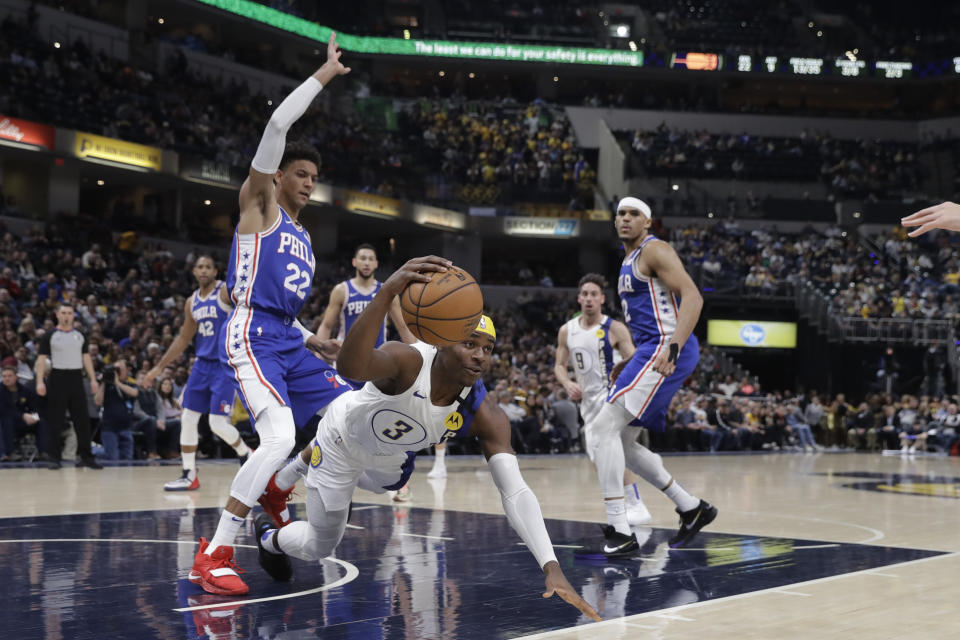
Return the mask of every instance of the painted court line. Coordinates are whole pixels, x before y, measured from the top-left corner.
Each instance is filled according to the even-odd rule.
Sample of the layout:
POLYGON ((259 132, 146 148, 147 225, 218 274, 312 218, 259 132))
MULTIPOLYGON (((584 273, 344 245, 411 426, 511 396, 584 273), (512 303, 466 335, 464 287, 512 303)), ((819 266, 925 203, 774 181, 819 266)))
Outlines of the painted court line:
POLYGON ((870 575, 885 577, 896 578, 900 578, 900 576, 896 574, 885 573, 877 571, 868 571, 867 573, 870 575))
POLYGON ((434 536, 418 534, 404 532, 400 534, 404 536, 423 538, 438 540, 451 541, 455 540, 455 538, 439 536, 434 536))
MULTIPOLYGON (((626 622, 628 624, 649 618, 660 618, 664 615, 696 608, 748 598, 782 590, 785 587, 776 587, 681 605, 658 611, 651 611, 621 618, 616 618, 581 626, 571 627, 519 637, 514 640, 536 640, 557 637, 574 630, 578 631, 582 630, 602 634, 602 627, 621 625, 626 622)), ((869 575, 874 571, 871 569, 857 571, 800 582, 784 586, 795 587, 824 583, 855 576, 869 575)), ((899 567, 952 558, 960 557, 960 552, 954 552, 888 565, 892 567, 899 567)))
POLYGON ((350 523, 346 524, 346 528, 348 528, 358 530, 362 530, 365 528, 362 526, 354 525, 350 523))
MULTIPOLYGON (((584 547, 584 545, 573 545, 553 544, 552 546, 555 548, 560 548, 579 549, 584 547)), ((518 542, 517 545, 520 546, 526 546, 526 544, 522 542, 518 542)))
POLYGON ((376 509, 382 508, 383 505, 368 505, 366 506, 355 507, 351 510, 354 512, 376 509))
POLYGON ((778 589, 771 592, 784 595, 797 596, 808 597, 812 597, 811 594, 804 593, 792 591, 778 589))

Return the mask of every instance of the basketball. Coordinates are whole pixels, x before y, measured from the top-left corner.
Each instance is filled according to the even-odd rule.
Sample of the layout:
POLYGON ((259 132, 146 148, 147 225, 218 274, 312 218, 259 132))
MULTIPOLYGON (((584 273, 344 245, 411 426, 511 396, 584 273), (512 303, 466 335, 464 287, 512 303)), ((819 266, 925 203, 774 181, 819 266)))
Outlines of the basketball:
POLYGON ((444 273, 433 274, 433 278, 429 283, 415 282, 410 284, 399 297, 404 322, 418 339, 436 346, 449 346, 464 340, 477 326, 483 311, 483 297, 479 286, 473 277, 464 270, 454 266, 444 273))

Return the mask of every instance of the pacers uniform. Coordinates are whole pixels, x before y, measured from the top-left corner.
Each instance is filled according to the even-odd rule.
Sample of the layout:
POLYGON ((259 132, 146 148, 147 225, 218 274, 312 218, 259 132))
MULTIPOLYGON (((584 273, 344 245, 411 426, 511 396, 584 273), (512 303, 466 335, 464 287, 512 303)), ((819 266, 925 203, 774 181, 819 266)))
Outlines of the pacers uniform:
POLYGON ((223 304, 220 298, 220 290, 225 284, 219 280, 207 297, 201 297, 199 288, 194 293, 191 300, 191 314, 197 325, 195 344, 196 359, 183 392, 183 408, 203 414, 229 415, 234 402, 235 392, 235 381, 220 359, 220 342, 218 338, 223 335, 222 328, 232 311, 230 307, 223 304))
POLYGON ((579 406, 581 416, 585 424, 589 424, 599 412, 607 397, 609 376, 615 362, 615 356, 610 336, 611 318, 602 314, 599 323, 585 329, 580 325, 580 315, 567 322, 567 344, 570 356, 569 363, 574 371, 574 376, 582 391, 582 399, 579 406))
POLYGON ((422 367, 414 384, 404 392, 393 396, 384 394, 372 383, 368 383, 361 389, 341 396, 331 403, 319 425, 305 485, 319 492, 327 511, 346 510, 360 476, 365 474, 375 485, 388 490, 396 490, 404 486, 413 470, 416 452, 451 438, 469 436, 474 417, 486 395, 482 380, 463 389, 458 400, 447 406, 434 406, 430 400, 431 385, 430 372, 438 348, 421 342, 410 345, 419 351, 423 359, 422 367))
POLYGON ((320 409, 351 388, 331 367, 304 347, 303 336, 293 324, 310 293, 314 276, 315 260, 308 232, 279 206, 280 215, 269 229, 254 234, 234 235, 226 284, 235 305, 227 326, 224 355, 234 375, 245 403, 253 417, 258 417, 264 409, 278 404, 291 407, 296 425, 303 426, 320 409))
MULTIPOLYGON (((338 339, 342 341, 350 330, 357 319, 370 303, 382 287, 382 282, 375 281, 375 287, 371 293, 365 294, 359 291, 348 278, 344 283, 347 290, 347 296, 340 313, 338 339)), ((375 348, 381 346, 386 340, 386 323, 385 319, 376 341, 375 348)))
POLYGON ((668 378, 653 370, 653 362, 660 354, 665 353, 676 329, 680 300, 657 278, 643 276, 636 267, 643 248, 657 238, 648 235, 638 248, 624 258, 619 274, 618 289, 626 324, 631 332, 637 350, 609 391, 608 402, 619 404, 636 417, 640 426, 655 430, 664 430, 665 416, 672 397, 695 368, 699 357, 699 345, 696 337, 691 334, 680 352, 674 373, 668 378))

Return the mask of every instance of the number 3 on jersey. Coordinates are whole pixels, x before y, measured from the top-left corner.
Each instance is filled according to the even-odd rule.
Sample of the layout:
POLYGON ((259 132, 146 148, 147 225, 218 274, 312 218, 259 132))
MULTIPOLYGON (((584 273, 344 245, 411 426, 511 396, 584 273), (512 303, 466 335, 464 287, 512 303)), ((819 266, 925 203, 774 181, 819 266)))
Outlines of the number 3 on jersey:
POLYGON ((387 428, 382 431, 382 434, 390 440, 397 440, 405 434, 413 430, 413 426, 401 420, 397 420, 394 424, 395 428, 387 428))
POLYGON ((284 287, 293 292, 301 299, 305 299, 305 289, 310 285, 311 279, 311 275, 307 270, 302 270, 294 263, 289 263, 286 268, 291 273, 284 279, 284 287))

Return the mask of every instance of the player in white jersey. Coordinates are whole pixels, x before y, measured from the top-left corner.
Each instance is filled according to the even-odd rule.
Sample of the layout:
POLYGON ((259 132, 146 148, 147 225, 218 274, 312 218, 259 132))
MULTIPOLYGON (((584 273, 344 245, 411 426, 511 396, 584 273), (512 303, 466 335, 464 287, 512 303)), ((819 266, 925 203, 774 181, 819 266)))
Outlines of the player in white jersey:
MULTIPOLYGON (((509 521, 536 559, 545 576, 545 598, 555 593, 596 621, 596 611, 580 597, 570 585, 557 562, 537 499, 521 477, 516 455, 510 446, 510 424, 492 395, 487 397, 481 376, 489 367, 496 334, 491 320, 484 315, 475 331, 460 343, 439 349, 424 343, 408 345, 392 341, 375 350, 377 333, 392 301, 410 282, 429 282, 432 273, 445 271, 452 263, 433 256, 411 260, 389 278, 343 342, 340 355, 344 376, 367 382, 362 389, 344 394, 329 404, 314 440, 307 475, 307 521, 296 521, 276 530, 264 513, 255 520, 261 566, 276 580, 289 580, 293 572, 287 554, 313 562, 329 555, 338 545, 345 530, 351 497, 356 487, 382 492, 405 482, 412 471, 416 451, 452 437, 476 437, 487 460, 509 521)), ((301 454, 281 472, 301 467, 305 464, 301 454)), ((278 475, 274 477, 278 487, 286 484, 278 475)))
MULTIPOLYGON (((620 360, 631 358, 635 350, 629 331, 624 324, 602 313, 605 296, 606 279, 601 275, 592 273, 582 277, 578 285, 578 302, 582 312, 559 328, 554 373, 572 400, 579 401, 579 410, 585 426, 590 425, 599 412, 607 398, 609 377, 615 363, 620 360), (575 381, 569 378, 568 366, 573 369, 575 381)), ((635 526, 649 523, 652 517, 643 502, 631 472, 627 470, 624 477, 624 489, 628 523, 635 526)), ((591 431, 584 429, 584 439, 588 454, 592 461, 591 431)))

